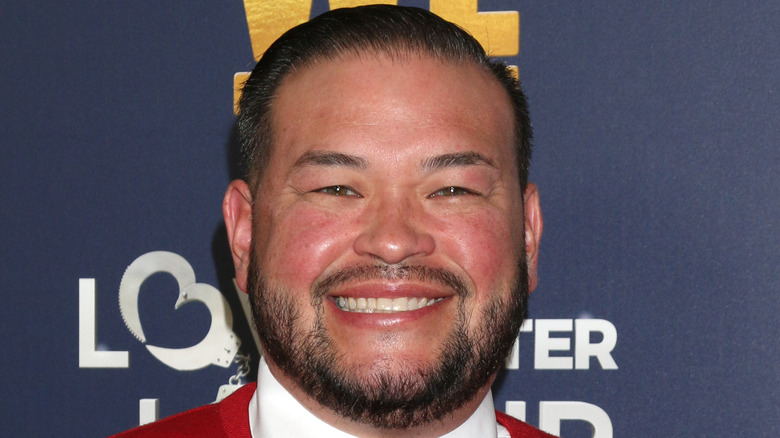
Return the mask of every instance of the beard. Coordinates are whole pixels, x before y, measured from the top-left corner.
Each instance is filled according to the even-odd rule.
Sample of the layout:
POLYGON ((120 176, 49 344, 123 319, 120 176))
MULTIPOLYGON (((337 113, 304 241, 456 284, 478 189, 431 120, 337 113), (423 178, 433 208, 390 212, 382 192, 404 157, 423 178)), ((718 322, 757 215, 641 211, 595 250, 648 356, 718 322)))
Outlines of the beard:
POLYGON ((356 266, 336 271, 315 284, 311 292, 311 303, 316 315, 312 328, 302 325, 301 310, 287 290, 270 287, 260 271, 256 255, 252 250, 248 285, 254 321, 265 352, 275 365, 308 395, 320 404, 351 420, 383 429, 405 429, 433 422, 456 410, 472 399, 490 380, 503 364, 513 345, 526 314, 529 290, 525 257, 520 257, 508 300, 495 300, 479 314, 481 323, 472 333, 468 331, 469 312, 464 304, 472 293, 457 275, 445 269, 414 265, 389 266, 385 265, 356 266), (450 288, 459 296, 456 322, 440 348, 440 353, 435 363, 421 365, 416 368, 403 367, 394 371, 386 368, 368 371, 346 364, 343 355, 339 353, 323 323, 324 301, 329 290, 345 282, 370 279, 431 281, 450 288))

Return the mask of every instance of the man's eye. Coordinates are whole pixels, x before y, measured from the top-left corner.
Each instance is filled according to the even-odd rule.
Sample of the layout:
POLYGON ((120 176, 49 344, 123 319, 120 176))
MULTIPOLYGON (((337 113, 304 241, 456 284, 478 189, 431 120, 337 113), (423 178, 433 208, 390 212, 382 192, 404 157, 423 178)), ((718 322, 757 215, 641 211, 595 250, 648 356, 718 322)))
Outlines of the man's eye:
POLYGON ((318 189, 316 192, 336 196, 349 196, 362 197, 361 195, 351 188, 347 186, 342 186, 338 185, 336 186, 331 186, 318 189))
POLYGON ((433 193, 428 197, 432 198, 435 197, 446 196, 450 197, 452 196, 471 195, 475 194, 475 193, 467 189, 461 187, 452 186, 443 188, 433 193))

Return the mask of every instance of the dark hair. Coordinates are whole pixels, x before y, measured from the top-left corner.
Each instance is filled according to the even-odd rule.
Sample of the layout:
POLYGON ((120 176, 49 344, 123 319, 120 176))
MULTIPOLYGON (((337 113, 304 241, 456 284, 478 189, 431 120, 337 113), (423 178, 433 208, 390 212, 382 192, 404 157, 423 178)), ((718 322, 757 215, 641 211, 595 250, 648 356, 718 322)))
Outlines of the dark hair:
POLYGON ((358 53, 382 53, 394 58, 412 54, 425 55, 448 62, 473 64, 490 72, 505 89, 512 103, 515 117, 515 150, 521 189, 526 185, 531 153, 532 134, 526 100, 518 81, 504 63, 490 59, 477 41, 464 30, 423 9, 384 5, 372 5, 329 11, 287 31, 269 47, 255 67, 246 82, 240 99, 237 126, 244 175, 254 195, 257 185, 257 181, 268 161, 273 140, 271 114, 274 97, 284 78, 290 73, 320 60, 327 60, 358 53))

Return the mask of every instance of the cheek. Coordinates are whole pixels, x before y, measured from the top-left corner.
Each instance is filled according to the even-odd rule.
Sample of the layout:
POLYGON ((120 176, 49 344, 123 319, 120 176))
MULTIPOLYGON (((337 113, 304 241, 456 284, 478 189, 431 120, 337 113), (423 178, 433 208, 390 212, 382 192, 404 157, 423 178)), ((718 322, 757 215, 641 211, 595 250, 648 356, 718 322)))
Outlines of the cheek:
POLYGON ((462 268, 472 281, 477 290, 476 301, 487 301, 491 296, 507 291, 512 284, 516 271, 518 258, 523 248, 522 229, 522 222, 512 221, 510 217, 490 212, 482 212, 474 214, 461 216, 448 222, 445 227, 448 231, 444 236, 443 249, 449 253, 449 257, 462 268))
POLYGON ((262 226, 262 233, 267 233, 262 240, 266 243, 261 247, 256 248, 260 257, 261 268, 265 274, 269 276, 269 281, 293 290, 304 290, 309 291, 312 284, 343 251, 349 240, 348 219, 334 213, 320 211, 302 206, 287 209, 262 226))

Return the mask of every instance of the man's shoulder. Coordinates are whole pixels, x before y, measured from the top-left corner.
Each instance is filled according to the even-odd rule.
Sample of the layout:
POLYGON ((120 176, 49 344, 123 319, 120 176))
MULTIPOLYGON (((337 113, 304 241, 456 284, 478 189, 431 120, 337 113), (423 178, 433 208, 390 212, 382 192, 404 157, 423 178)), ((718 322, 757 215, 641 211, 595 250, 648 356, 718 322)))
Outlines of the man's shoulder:
POLYGON ((221 423, 216 405, 206 405, 177 414, 127 431, 114 436, 112 438, 174 437, 200 437, 212 436, 216 437, 225 436, 221 429, 221 423))
POLYGON ((537 429, 517 419, 499 411, 496 411, 496 418, 499 424, 506 428, 509 432, 512 438, 555 438, 555 437, 537 429))
POLYGON ((114 438, 176 437, 216 437, 237 438, 250 436, 248 414, 248 404, 254 392, 255 384, 247 384, 219 403, 201 406, 130 430, 111 437, 114 438))

